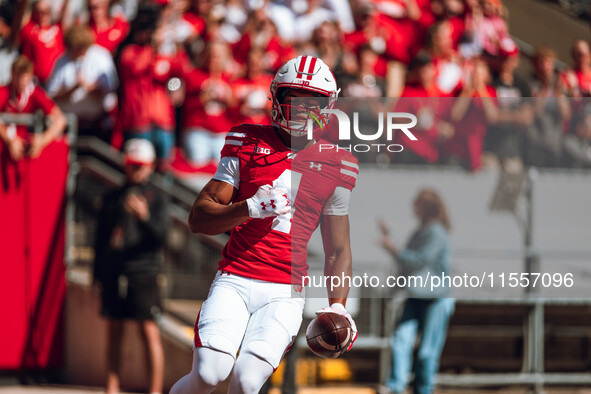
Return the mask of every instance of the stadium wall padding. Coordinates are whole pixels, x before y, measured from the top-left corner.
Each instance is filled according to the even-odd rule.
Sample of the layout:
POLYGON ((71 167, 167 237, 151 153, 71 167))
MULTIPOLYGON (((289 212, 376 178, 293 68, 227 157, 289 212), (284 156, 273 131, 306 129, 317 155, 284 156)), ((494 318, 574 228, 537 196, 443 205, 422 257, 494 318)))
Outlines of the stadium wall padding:
POLYGON ((2 314, 0 329, 0 371, 58 369, 63 365, 63 316, 66 287, 64 258, 65 248, 65 212, 69 146, 64 139, 51 143, 37 159, 26 158, 17 162, 10 160, 5 146, 0 143, 0 303, 2 314))

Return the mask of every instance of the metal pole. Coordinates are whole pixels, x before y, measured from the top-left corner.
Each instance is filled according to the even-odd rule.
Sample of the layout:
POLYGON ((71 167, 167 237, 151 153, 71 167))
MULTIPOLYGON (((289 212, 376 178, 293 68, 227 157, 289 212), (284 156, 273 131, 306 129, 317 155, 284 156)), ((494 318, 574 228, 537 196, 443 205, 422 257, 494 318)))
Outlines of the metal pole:
POLYGON ((65 263, 68 270, 72 267, 75 261, 74 251, 75 243, 74 237, 75 231, 75 220, 76 204, 74 196, 76 188, 76 183, 79 167, 77 160, 77 138, 78 130, 77 117, 72 114, 67 114, 68 124, 69 154, 69 170, 67 178, 66 191, 66 227, 65 250, 65 263))
MULTIPOLYGON (((524 373, 543 374, 544 370, 544 301, 540 298, 536 303, 528 308, 525 332, 526 337, 524 342, 525 346, 525 358, 524 373)), ((540 272, 540 262, 538 254, 534 251, 533 244, 533 214, 534 210, 533 197, 533 187, 538 171, 534 168, 530 167, 527 172, 525 191, 526 215, 524 229, 525 263, 524 272, 529 273, 533 273, 540 272)), ((525 290, 527 296, 534 296, 540 291, 532 285, 532 281, 530 281, 528 286, 525 290)), ((543 381, 534 383, 534 392, 538 393, 543 390, 543 381)))
MULTIPOLYGON (((524 272, 529 273, 536 272, 540 272, 540 265, 539 256, 535 252, 533 246, 533 213, 534 209, 533 198, 533 190, 534 182, 537 176, 537 171, 534 167, 527 170, 527 175, 525 185, 525 191, 526 215, 524 229, 525 262, 524 272)), ((532 295, 538 292, 538 290, 532 286, 532 281, 530 281, 528 286, 525 290, 527 295, 532 295)))

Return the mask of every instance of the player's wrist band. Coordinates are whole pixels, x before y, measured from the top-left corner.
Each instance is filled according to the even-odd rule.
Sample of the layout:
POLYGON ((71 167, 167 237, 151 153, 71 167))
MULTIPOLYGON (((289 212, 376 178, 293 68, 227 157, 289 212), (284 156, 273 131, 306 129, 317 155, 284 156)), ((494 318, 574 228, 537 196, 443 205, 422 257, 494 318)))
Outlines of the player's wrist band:
POLYGON ((260 214, 258 209, 257 208, 255 203, 252 198, 247 198, 246 201, 248 209, 249 217, 253 218, 257 218, 260 217, 260 214))

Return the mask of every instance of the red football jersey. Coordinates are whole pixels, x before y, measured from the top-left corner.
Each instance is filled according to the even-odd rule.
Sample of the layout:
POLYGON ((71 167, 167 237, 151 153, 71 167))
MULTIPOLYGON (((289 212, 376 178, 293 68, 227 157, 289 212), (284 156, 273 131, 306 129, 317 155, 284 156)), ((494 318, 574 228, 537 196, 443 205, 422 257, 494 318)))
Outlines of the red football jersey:
POLYGON ((240 183, 234 202, 242 201, 253 196, 261 185, 275 184, 286 189, 293 209, 290 213, 273 218, 251 219, 233 229, 229 240, 223 251, 223 257, 217 269, 246 277, 277 283, 302 284, 302 278, 307 272, 307 243, 319 224, 325 204, 338 186, 353 190, 359 170, 356 158, 348 152, 334 148, 332 144, 322 140, 304 150, 293 152, 285 146, 272 126, 243 124, 232 128, 226 138, 226 143, 222 151, 222 157, 235 157, 239 159, 240 183))

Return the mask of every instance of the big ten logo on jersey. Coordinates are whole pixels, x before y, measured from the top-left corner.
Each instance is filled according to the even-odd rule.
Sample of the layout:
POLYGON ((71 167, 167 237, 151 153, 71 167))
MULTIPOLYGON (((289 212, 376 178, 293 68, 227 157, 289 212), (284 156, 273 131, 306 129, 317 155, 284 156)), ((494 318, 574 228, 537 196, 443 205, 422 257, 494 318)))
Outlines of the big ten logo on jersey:
POLYGON ((265 148, 258 146, 257 145, 255 152, 257 154, 262 154, 269 155, 271 152, 270 148, 265 148))
POLYGON ((273 182, 273 186, 284 188, 287 192, 287 198, 291 206, 291 211, 286 214, 277 216, 273 221, 272 225, 272 229, 278 231, 289 234, 291 230, 291 220, 295 212, 295 202, 302 175, 303 174, 287 169, 273 182))

